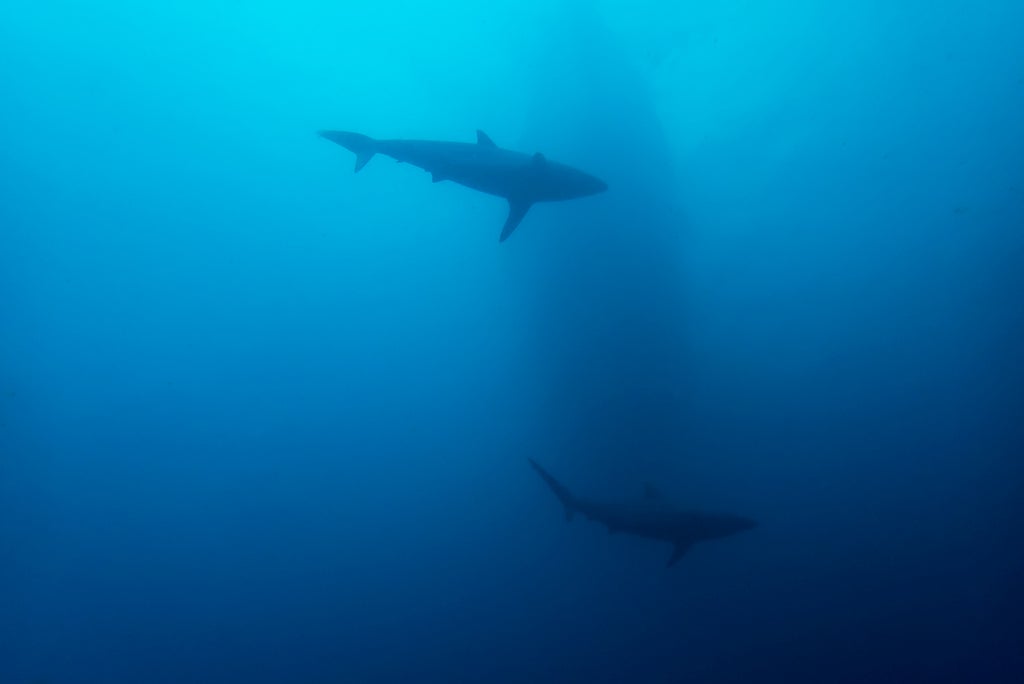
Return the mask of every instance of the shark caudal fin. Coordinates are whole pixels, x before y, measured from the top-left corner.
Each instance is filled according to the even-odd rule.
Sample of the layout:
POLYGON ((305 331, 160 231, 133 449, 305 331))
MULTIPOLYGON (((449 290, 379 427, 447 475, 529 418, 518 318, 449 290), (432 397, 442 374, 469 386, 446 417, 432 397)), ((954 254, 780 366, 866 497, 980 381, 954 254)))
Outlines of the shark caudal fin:
POLYGON ((376 141, 368 136, 356 133, 341 131, 320 131, 319 135, 346 148, 356 155, 354 171, 358 172, 369 162, 376 152, 376 141))
POLYGON ((544 480, 552 490, 563 505, 565 509, 565 516, 567 521, 571 521, 576 508, 576 504, 573 497, 566 487, 565 487, 546 471, 533 459, 528 459, 530 464, 544 480))

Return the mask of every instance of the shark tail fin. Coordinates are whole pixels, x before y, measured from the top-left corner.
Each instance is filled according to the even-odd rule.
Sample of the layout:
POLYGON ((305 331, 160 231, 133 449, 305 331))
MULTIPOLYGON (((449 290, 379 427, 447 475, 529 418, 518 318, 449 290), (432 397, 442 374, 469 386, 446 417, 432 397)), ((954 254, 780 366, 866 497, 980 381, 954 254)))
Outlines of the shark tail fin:
POLYGON ((356 155, 354 171, 358 172, 369 162, 376 152, 376 141, 368 136, 356 133, 341 131, 320 131, 319 135, 346 148, 356 155))
POLYGON ((529 463, 553 491, 564 507, 566 520, 571 521, 576 508, 575 500, 567 488, 559 482, 532 459, 528 459, 529 463))

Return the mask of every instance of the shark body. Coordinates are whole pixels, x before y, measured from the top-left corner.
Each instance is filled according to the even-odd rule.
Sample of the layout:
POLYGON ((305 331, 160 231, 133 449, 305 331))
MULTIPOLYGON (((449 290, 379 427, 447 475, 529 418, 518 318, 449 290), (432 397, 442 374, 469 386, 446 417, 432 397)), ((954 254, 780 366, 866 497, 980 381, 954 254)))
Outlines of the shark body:
POLYGON ((730 536, 755 527, 757 523, 750 519, 735 515, 676 509, 666 505, 653 487, 647 486, 644 499, 636 502, 607 502, 577 497, 538 464, 530 458, 530 464, 548 485, 564 507, 566 519, 571 520, 574 514, 578 512, 588 519, 606 525, 610 533, 623 533, 672 543, 673 549, 666 567, 672 567, 696 543, 730 536))
POLYGON ((607 185, 599 179, 575 168, 549 160, 539 153, 531 155, 500 148, 482 131, 477 131, 477 143, 469 143, 419 140, 377 140, 358 133, 331 130, 319 132, 321 136, 342 146, 356 154, 355 171, 361 170, 375 154, 382 154, 431 172, 434 182, 449 180, 479 191, 505 198, 510 206, 499 240, 503 241, 514 231, 533 204, 539 202, 567 200, 600 193, 607 189, 607 185))

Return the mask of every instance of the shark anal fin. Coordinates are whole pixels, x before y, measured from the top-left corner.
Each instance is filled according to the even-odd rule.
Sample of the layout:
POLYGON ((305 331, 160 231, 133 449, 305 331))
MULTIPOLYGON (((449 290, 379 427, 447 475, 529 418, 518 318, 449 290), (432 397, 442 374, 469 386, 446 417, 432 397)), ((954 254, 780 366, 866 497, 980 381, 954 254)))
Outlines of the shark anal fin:
POLYGON ((488 147, 497 147, 488 135, 481 130, 477 130, 477 144, 488 147))
POLYGON ((677 542, 669 559, 666 567, 672 567, 678 560, 684 556, 689 549, 691 545, 689 542, 677 542))
POLYGON ((531 206, 531 203, 509 199, 509 211, 508 216, 502 230, 499 240, 501 242, 505 241, 509 236, 517 227, 531 206))

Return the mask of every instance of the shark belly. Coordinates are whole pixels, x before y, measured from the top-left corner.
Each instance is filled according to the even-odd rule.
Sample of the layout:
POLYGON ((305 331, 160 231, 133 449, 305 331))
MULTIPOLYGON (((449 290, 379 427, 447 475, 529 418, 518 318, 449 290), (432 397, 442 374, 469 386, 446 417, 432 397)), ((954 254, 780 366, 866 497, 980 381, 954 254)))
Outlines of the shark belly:
POLYGON ((524 196, 523 188, 526 184, 525 179, 516 177, 517 175, 507 170, 480 168, 448 167, 433 172, 435 182, 442 180, 449 180, 464 186, 484 193, 509 199, 514 199, 524 196))

